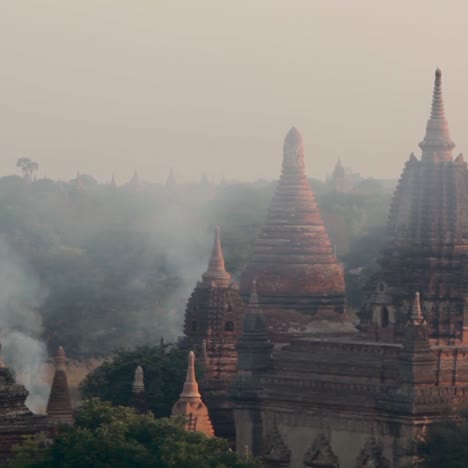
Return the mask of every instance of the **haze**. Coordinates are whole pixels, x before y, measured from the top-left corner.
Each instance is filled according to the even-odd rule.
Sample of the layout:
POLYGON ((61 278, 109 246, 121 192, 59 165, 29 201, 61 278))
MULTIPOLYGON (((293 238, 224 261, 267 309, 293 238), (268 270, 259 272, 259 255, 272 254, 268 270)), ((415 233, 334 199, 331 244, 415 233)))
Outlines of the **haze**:
POLYGON ((468 135, 464 130, 468 124, 468 61, 462 52, 468 41, 466 22, 468 7, 465 1, 444 2, 415 0, 390 2, 331 0, 277 1, 273 0, 236 1, 204 0, 193 1, 121 0, 0 0, 0 155, 0 175, 16 172, 15 160, 24 155, 40 163, 39 176, 70 179, 78 169, 107 182, 114 172, 118 183, 126 182, 136 169, 143 179, 163 182, 172 166, 178 180, 198 180, 204 171, 213 181, 223 177, 247 180, 278 178, 280 168, 282 140, 289 127, 296 125, 304 135, 308 175, 321 178, 331 171, 339 154, 344 164, 365 176, 397 178, 411 150, 419 154, 417 144, 422 138, 429 113, 434 69, 441 67, 447 115, 457 152, 468 151, 468 135))

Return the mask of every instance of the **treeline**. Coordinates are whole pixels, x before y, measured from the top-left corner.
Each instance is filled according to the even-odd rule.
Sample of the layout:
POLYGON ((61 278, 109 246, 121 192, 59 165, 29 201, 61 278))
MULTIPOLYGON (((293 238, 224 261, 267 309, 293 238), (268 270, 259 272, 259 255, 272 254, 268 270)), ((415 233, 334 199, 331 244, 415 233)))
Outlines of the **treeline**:
MULTIPOLYGON (((0 178, 0 239, 4 245, 0 250, 0 262, 7 271, 13 263, 28 271, 26 278, 36 278, 34 288, 22 277, 25 284, 10 293, 8 283, 0 288, 0 307, 21 308, 22 292, 35 307, 42 329, 42 334, 51 350, 64 343, 70 356, 106 354, 116 349, 158 340, 161 335, 172 341, 180 334, 185 302, 207 264, 214 225, 220 224, 227 267, 235 277, 240 273, 268 209, 275 183, 266 182, 212 185, 208 183, 167 186, 144 184, 136 180, 124 187, 98 184, 90 175, 65 183, 43 179, 33 182, 14 176, 0 178)), ((360 284, 371 269, 382 243, 391 190, 374 181, 357 188, 353 193, 342 194, 331 191, 320 181, 311 181, 339 258, 345 263, 350 280, 349 303, 356 308, 361 300, 360 284)))

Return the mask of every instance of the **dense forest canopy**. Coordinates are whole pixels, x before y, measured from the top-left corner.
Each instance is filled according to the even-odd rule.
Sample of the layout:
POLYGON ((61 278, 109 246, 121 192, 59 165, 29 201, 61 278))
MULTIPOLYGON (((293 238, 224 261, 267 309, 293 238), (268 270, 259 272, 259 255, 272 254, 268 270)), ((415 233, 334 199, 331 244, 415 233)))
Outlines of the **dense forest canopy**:
MULTIPOLYGON (((64 183, 45 179, 30 181, 27 177, 8 176, 0 179, 0 247, 2 282, 0 305, 5 311, 0 327, 6 355, 8 346, 13 350, 17 332, 45 341, 50 351, 63 344, 69 356, 103 355, 119 348, 154 342, 161 336, 172 341, 180 335, 185 302, 207 264, 214 225, 220 224, 227 268, 235 277, 239 275, 266 214, 276 184, 271 182, 210 184, 205 180, 201 183, 169 186, 146 184, 139 181, 120 187, 98 183, 90 176, 82 175, 79 179, 64 183)), ((348 302, 356 309, 362 299, 361 285, 372 268, 381 245, 392 189, 376 181, 361 184, 351 193, 336 193, 321 181, 311 181, 338 257, 345 263, 349 285, 348 302)))

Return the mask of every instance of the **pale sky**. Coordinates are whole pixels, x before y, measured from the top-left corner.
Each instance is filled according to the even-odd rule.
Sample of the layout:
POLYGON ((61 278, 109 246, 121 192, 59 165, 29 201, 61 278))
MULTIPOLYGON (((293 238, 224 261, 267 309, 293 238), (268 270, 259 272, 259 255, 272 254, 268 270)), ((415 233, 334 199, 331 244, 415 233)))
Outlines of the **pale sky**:
POLYGON ((445 105, 453 140, 457 144, 454 155, 468 151, 468 27, 468 3, 464 0, 439 1, 429 0, 184 0, 0 0, 0 176, 14 172, 16 159, 25 155, 40 163, 40 175, 55 178, 72 178, 78 169, 106 182, 114 172, 118 183, 124 183, 136 169, 143 179, 163 181, 173 166, 177 180, 199 179, 202 172, 217 180, 222 177, 249 180, 279 177, 283 137, 293 124, 304 134, 308 176, 321 178, 331 171, 339 154, 344 164, 365 176, 397 179, 411 150, 419 156, 418 143, 422 139, 429 114, 435 67, 442 68, 445 105))

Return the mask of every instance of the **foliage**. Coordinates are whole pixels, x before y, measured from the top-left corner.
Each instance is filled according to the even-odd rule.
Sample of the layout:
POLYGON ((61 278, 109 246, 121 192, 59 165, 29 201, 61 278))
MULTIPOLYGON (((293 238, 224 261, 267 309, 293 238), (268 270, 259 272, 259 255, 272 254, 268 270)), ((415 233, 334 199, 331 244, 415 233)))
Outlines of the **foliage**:
POLYGON ((38 163, 35 162, 28 158, 24 157, 17 159, 16 166, 21 169, 24 178, 27 179, 31 180, 32 178, 33 173, 38 170, 39 166, 38 163))
POLYGON ((419 466, 426 468, 464 468, 467 466, 468 454, 468 446, 466 442, 468 438, 468 418, 465 413, 461 420, 430 426, 424 439, 417 443, 412 454, 419 460, 419 466))
POLYGON ((185 378, 187 362, 187 353, 174 346, 166 345, 162 346, 142 346, 132 351, 118 351, 112 361, 107 361, 86 376, 80 387, 84 398, 98 397, 111 402, 115 405, 129 405, 132 397, 132 384, 136 367, 140 365, 144 370, 145 390, 145 396, 150 409, 156 416, 170 416, 173 404, 178 400, 185 378))
POLYGON ((29 440, 22 446, 15 449, 16 457, 12 465, 16 468, 25 467, 47 468, 52 467, 60 468, 89 467, 101 468, 113 466, 132 467, 191 468, 195 467, 218 468, 254 468, 259 466, 254 459, 243 460, 235 453, 229 450, 227 442, 221 439, 207 437, 200 433, 189 432, 184 429, 184 421, 179 419, 157 419, 150 413, 143 415, 136 414, 133 409, 124 407, 112 407, 109 403, 94 399, 84 402, 77 412, 75 427, 64 430, 55 440, 52 445, 38 452, 38 447, 29 440))

